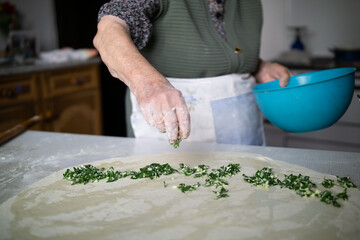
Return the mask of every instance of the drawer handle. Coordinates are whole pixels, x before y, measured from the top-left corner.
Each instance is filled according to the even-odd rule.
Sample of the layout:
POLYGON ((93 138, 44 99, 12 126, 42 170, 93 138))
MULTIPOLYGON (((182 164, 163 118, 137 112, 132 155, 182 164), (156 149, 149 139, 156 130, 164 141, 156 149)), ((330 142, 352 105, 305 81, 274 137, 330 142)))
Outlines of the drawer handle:
POLYGON ((79 86, 83 85, 88 82, 90 82, 90 78, 88 77, 78 77, 73 80, 73 84, 79 86))
POLYGON ((58 116, 53 112, 49 110, 47 112, 46 110, 43 116, 43 121, 46 122, 50 122, 56 119, 58 116))

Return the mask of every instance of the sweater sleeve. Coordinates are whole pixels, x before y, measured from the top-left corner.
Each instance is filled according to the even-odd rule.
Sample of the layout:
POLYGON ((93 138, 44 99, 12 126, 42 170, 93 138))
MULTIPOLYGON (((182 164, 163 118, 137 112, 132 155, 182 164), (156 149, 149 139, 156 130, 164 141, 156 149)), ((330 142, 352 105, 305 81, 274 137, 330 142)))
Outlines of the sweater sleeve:
POLYGON ((104 15, 112 15, 120 18, 126 22, 129 27, 131 37, 134 43, 138 49, 144 48, 148 42, 152 31, 152 25, 151 21, 158 13, 160 8, 160 4, 159 0, 111 0, 100 8, 98 15, 98 22, 104 15))

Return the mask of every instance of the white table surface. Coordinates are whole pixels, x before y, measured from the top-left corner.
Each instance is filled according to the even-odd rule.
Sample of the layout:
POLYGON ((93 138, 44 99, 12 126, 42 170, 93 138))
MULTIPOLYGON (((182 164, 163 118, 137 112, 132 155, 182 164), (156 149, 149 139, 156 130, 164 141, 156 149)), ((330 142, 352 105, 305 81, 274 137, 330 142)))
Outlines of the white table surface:
POLYGON ((335 175, 351 177, 354 183, 358 186, 360 185, 360 153, 283 148, 232 145, 209 143, 198 143, 183 141, 178 149, 174 149, 165 141, 150 139, 140 139, 100 136, 57 133, 34 131, 26 131, 26 132, 0 147, 0 204, 25 189, 33 183, 57 171, 86 163, 109 158, 176 152, 240 152, 260 154, 273 159, 287 162, 315 170, 319 172, 335 175))

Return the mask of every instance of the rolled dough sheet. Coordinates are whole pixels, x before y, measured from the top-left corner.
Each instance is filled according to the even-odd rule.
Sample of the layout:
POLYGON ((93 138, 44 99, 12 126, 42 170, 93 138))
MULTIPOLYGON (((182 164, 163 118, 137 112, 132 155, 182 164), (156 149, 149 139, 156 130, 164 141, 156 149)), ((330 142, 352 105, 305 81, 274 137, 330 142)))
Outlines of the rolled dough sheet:
MULTIPOLYGON (((342 208, 336 208, 314 199, 303 199, 290 190, 273 187, 267 190, 255 187, 243 180, 242 173, 249 175, 264 167, 272 167, 281 179, 283 174, 300 173, 308 176, 319 185, 324 178, 337 178, 294 165, 270 159, 261 155, 225 152, 211 153, 174 153, 109 159, 91 163, 96 166, 107 168, 111 166, 118 170, 136 170, 151 163, 170 163, 175 169, 181 162, 193 167, 202 163, 214 168, 231 163, 241 163, 241 173, 229 179, 229 198, 214 200, 213 188, 201 187, 196 191, 184 193, 171 187, 180 183, 195 184, 199 179, 176 174, 161 177, 153 180, 147 179, 134 180, 127 178, 109 184, 104 180, 97 183, 89 183, 85 185, 74 185, 63 179, 64 170, 55 173, 33 184, 27 189, 0 205, 0 239, 7 239, 210 239, 285 239, 360 239, 360 194, 358 189, 348 189, 349 201, 340 201, 342 208), (167 181, 168 187, 163 187, 163 181, 167 181)), ((202 183, 206 180, 200 179, 202 183)))

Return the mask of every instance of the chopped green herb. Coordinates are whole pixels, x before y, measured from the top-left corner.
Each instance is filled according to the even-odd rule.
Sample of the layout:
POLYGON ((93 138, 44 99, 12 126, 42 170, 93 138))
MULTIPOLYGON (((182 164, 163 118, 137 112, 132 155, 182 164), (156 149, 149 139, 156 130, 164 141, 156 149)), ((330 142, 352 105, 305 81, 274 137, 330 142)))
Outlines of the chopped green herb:
MULTIPOLYGON (((108 168, 106 172, 104 168, 97 168, 91 165, 83 165, 79 167, 74 167, 73 170, 67 169, 63 175, 65 179, 72 182, 72 185, 77 184, 86 184, 89 182, 97 182, 102 179, 107 179, 107 182, 113 182, 123 178, 130 177, 130 179, 150 178, 151 179, 158 178, 163 175, 169 175, 175 173, 180 173, 189 176, 193 175, 195 178, 206 177, 205 182, 202 186, 220 188, 220 190, 213 191, 216 195, 216 199, 229 197, 228 190, 223 187, 229 184, 224 178, 234 176, 240 172, 240 164, 231 164, 215 169, 208 173, 209 166, 205 165, 199 165, 193 168, 181 163, 179 170, 173 168, 167 163, 165 164, 153 163, 135 171, 120 171, 116 170, 112 167, 108 168)), ((278 186, 292 190, 302 197, 318 197, 320 201, 337 207, 341 206, 338 201, 340 199, 348 201, 347 188, 356 188, 356 185, 351 182, 349 177, 341 177, 337 176, 336 182, 330 179, 323 179, 322 186, 328 189, 333 187, 336 184, 344 188, 343 192, 335 194, 327 190, 323 191, 316 189, 316 184, 310 180, 310 176, 304 176, 300 174, 296 175, 291 174, 285 175, 283 181, 280 180, 271 168, 264 167, 263 169, 259 170, 252 176, 242 175, 245 181, 254 185, 266 188, 270 186, 278 186)), ((184 192, 197 190, 201 185, 198 181, 196 184, 188 185, 182 183, 175 187, 184 192)), ((168 184, 164 180, 162 185, 166 188, 168 184)))
POLYGON ((223 185, 228 185, 228 182, 220 177, 219 176, 219 175, 213 172, 209 174, 208 173, 208 177, 205 181, 205 187, 216 187, 216 188, 220 186, 221 187, 225 186, 223 185))
POLYGON ((279 185, 279 181, 276 175, 272 172, 272 168, 270 168, 264 167, 263 169, 256 171, 256 173, 252 176, 248 176, 244 174, 243 175, 244 180, 249 183, 251 183, 256 186, 260 186, 264 188, 268 188, 270 186, 274 186, 279 185))
POLYGON ((338 176, 335 177, 337 177, 337 181, 340 186, 344 188, 356 188, 357 186, 353 183, 351 182, 349 177, 342 177, 342 178, 338 176))
POLYGON ((322 183, 321 182, 322 186, 324 186, 326 188, 330 188, 334 186, 334 180, 330 179, 324 179, 322 183))
POLYGON ((86 184, 91 181, 93 182, 106 178, 106 174, 104 172, 105 168, 97 168, 91 165, 83 165, 79 167, 74 167, 72 172, 70 169, 67 169, 63 176, 66 180, 72 181, 72 185, 77 184, 82 184, 80 183, 86 184))
POLYGON ((180 169, 185 176, 189 176, 195 173, 196 171, 196 169, 195 168, 191 168, 185 164, 181 163, 178 165, 180 165, 180 169))
POLYGON ((343 191, 343 192, 337 194, 336 197, 336 198, 346 200, 348 200, 347 189, 346 187, 343 191))
POLYGON ((197 178, 208 175, 207 174, 207 170, 209 169, 209 166, 205 165, 199 165, 193 168, 191 168, 185 164, 181 163, 179 164, 180 168, 180 169, 185 176, 189 176, 194 174, 194 178, 197 178))
POLYGON ((228 166, 222 166, 218 169, 213 169, 212 171, 217 174, 218 177, 222 177, 233 176, 240 172, 240 164, 228 164, 228 166))
POLYGON ((220 187, 222 188, 218 191, 212 191, 216 194, 216 198, 215 199, 217 200, 221 198, 226 198, 230 196, 227 194, 228 190, 223 187, 220 187))
MULTIPOLYGON (((295 191, 299 195, 303 197, 315 197, 319 198, 322 203, 331 204, 336 207, 340 207, 341 206, 338 201, 338 199, 347 200, 348 198, 347 192, 347 188, 356 187, 351 181, 350 183, 350 178, 346 177, 342 178, 338 177, 337 181, 344 189, 342 193, 335 194, 327 190, 325 191, 321 191, 315 188, 317 187, 315 183, 311 181, 309 176, 304 176, 300 174, 296 175, 290 174, 288 175, 284 174, 284 180, 282 181, 274 175, 271 168, 264 168, 259 170, 252 176, 246 176, 244 173, 243 176, 245 181, 251 183, 256 186, 266 187, 279 185, 282 188, 287 188, 295 191)), ((335 185, 335 181, 330 179, 325 179, 321 184, 326 188, 330 188, 335 185)))
POLYGON ((171 144, 175 149, 179 147, 180 143, 180 142, 183 140, 179 137, 175 142, 171 144))
POLYGON ((199 165, 195 167, 196 171, 195 176, 194 174, 194 178, 199 178, 207 175, 207 172, 209 168, 209 166, 205 165, 199 165))
POLYGON ((114 171, 114 169, 115 168, 111 167, 106 171, 107 182, 113 182, 125 177, 134 175, 137 173, 133 171, 124 171, 122 172, 118 171, 114 171))
POLYGON ((311 189, 316 187, 316 184, 311 181, 309 176, 304 176, 300 174, 298 176, 291 174, 289 175, 285 175, 284 174, 285 178, 282 182, 280 180, 279 183, 282 189, 283 187, 293 190, 295 190, 296 194, 297 194, 303 197, 309 197, 314 196, 315 192, 311 189))
POLYGON ((153 163, 151 164, 146 166, 142 168, 140 168, 140 171, 133 174, 130 178, 132 179, 149 178, 151 179, 158 178, 162 175, 168 175, 177 172, 177 170, 173 168, 167 163, 162 165, 157 163, 153 163))
POLYGON ((153 163, 143 168, 141 168, 139 172, 133 171, 115 171, 113 167, 111 167, 104 173, 105 168, 97 168, 91 165, 87 165, 79 167, 74 167, 72 172, 69 168, 63 175, 66 180, 72 181, 72 184, 83 183, 85 184, 91 181, 94 182, 103 179, 107 178, 107 182, 113 182, 126 177, 130 176, 131 179, 149 178, 152 179, 160 177, 162 175, 168 175, 179 171, 173 168, 168 164, 164 164, 162 165, 157 163, 153 163))
POLYGON ((181 183, 176 187, 184 193, 188 191, 191 191, 198 190, 196 189, 202 185, 198 182, 196 184, 192 185, 187 185, 183 183, 181 183))
POLYGON ((341 206, 337 201, 337 197, 331 193, 332 192, 326 190, 326 191, 321 192, 318 196, 319 197, 321 202, 325 202, 327 204, 331 204, 336 207, 340 207, 341 206))

